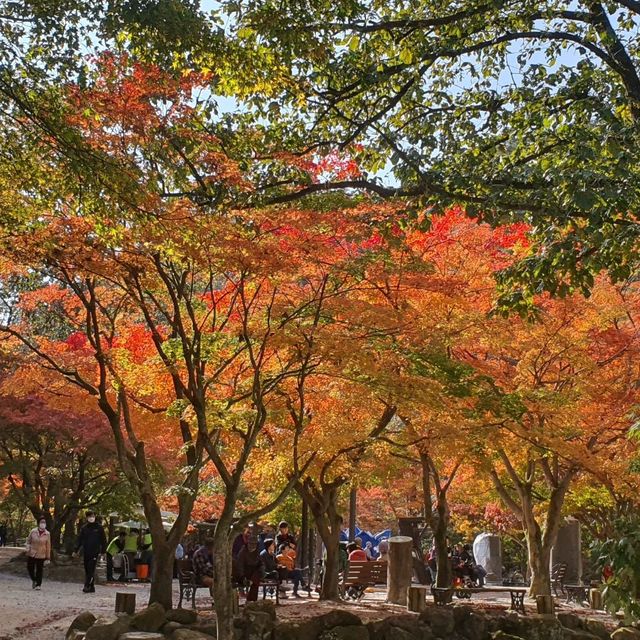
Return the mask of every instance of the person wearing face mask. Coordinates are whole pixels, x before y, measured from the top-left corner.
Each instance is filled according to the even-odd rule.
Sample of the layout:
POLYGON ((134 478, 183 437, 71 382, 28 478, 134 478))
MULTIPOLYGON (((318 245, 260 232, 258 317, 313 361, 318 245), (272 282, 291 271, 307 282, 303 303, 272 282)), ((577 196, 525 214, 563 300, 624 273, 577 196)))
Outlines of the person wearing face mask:
POLYGON ((46 527, 46 521, 44 517, 40 517, 38 521, 38 526, 31 531, 26 541, 27 561, 27 566, 29 575, 32 581, 32 588, 39 590, 42 584, 43 570, 44 563, 50 559, 51 551, 51 539, 46 527))
POLYGON ((87 522, 81 529, 76 546, 75 553, 76 556, 82 547, 85 573, 84 593, 91 593, 95 592, 94 579, 97 562, 100 555, 105 553, 107 544, 106 536, 103 528, 96 518, 96 514, 89 510, 86 515, 87 522))

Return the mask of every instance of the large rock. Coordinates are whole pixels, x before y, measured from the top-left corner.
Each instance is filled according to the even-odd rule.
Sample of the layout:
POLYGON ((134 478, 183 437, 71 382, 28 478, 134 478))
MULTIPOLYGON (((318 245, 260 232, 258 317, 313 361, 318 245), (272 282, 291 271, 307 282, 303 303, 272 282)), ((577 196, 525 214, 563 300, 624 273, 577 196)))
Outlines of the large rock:
POLYGON ((73 620, 69 628, 65 637, 65 640, 71 640, 72 631, 86 632, 96 621, 96 617, 91 611, 83 611, 73 620))
POLYGON ((640 640, 640 630, 634 628, 628 627, 622 627, 615 630, 611 635, 611 640, 640 640))
POLYGON ((514 614, 505 616, 500 621, 501 629, 508 634, 516 636, 525 640, 565 640, 565 634, 567 631, 556 618, 538 618, 529 616, 523 617, 514 614))
POLYGON ((339 626, 328 629, 322 632, 319 637, 319 640, 370 640, 368 628, 363 626, 348 625, 350 626, 339 626))
POLYGON ((171 636, 174 631, 178 629, 184 628, 184 625, 178 622, 173 621, 169 621, 161 628, 161 632, 167 637, 171 636))
POLYGON ((257 640, 270 639, 274 626, 274 621, 268 612, 264 611, 250 611, 246 613, 246 617, 248 624, 246 628, 246 632, 243 637, 247 640, 257 640))
POLYGON ((119 636, 129 631, 131 617, 127 615, 121 615, 113 620, 99 619, 88 629, 85 636, 85 640, 117 640, 119 636))
POLYGON ((215 636, 217 635, 217 630, 216 623, 213 621, 209 622, 203 622, 198 624, 190 625, 189 628, 193 630, 201 633, 206 635, 215 636))
POLYGON ((557 618, 563 626, 569 629, 582 629, 582 621, 580 617, 573 613, 567 612, 557 612, 557 618))
POLYGON ((243 614, 247 615, 253 612, 260 612, 267 613, 271 619, 274 623, 276 619, 276 606, 274 601, 270 600, 260 600, 262 601, 247 602, 243 609, 243 614))
POLYGON ((606 626, 602 621, 593 619, 585 619, 584 622, 584 627, 587 631, 596 636, 601 640, 609 640, 610 636, 609 631, 606 626))
POLYGON ((582 629, 564 629, 564 640, 599 640, 598 637, 582 629))
MULTIPOLYGON (((381 621, 371 622, 367 624, 370 640, 431 640, 431 637, 424 637, 423 630, 416 616, 404 615, 392 616, 381 621)), ((430 635, 430 628, 424 627, 428 632, 430 635)))
POLYGON ((429 626, 434 636, 438 638, 448 639, 453 634, 455 627, 454 611, 448 607, 441 607, 429 606, 419 615, 419 620, 429 626))
POLYGON ((165 636, 163 634, 150 632, 138 631, 131 631, 126 633, 119 636, 119 640, 165 640, 165 636))
POLYGON ((131 619, 131 625, 135 630, 150 632, 158 632, 161 627, 165 624, 166 620, 165 616, 166 612, 163 606, 159 603, 152 603, 152 604, 133 615, 131 619))
POLYGON ((488 624, 485 616, 477 612, 470 612, 468 616, 466 616, 457 624, 455 629, 457 634, 468 640, 487 640, 489 637, 489 633, 488 624))
POLYGON ((77 629, 68 630, 65 640, 84 640, 86 633, 87 632, 77 629))
POLYGON ((332 628, 338 626, 347 626, 362 625, 361 619, 356 615, 350 612, 343 610, 337 609, 329 612, 319 617, 318 619, 322 624, 325 629, 332 628))
POLYGON ((501 630, 498 630, 491 634, 492 640, 524 640, 519 637, 505 632, 501 630))
POLYGON ((274 640, 317 640, 320 633, 324 630, 317 618, 298 622, 279 622, 275 627, 272 636, 274 640))
POLYGON ((169 622, 177 622, 185 625, 197 623, 196 622, 198 618, 197 611, 193 609, 185 609, 180 608, 176 609, 172 609, 165 612, 165 619, 169 622))
POLYGON ((171 636, 171 640, 213 640, 214 636, 209 635, 193 629, 182 628, 184 629, 178 629, 173 632, 171 636))

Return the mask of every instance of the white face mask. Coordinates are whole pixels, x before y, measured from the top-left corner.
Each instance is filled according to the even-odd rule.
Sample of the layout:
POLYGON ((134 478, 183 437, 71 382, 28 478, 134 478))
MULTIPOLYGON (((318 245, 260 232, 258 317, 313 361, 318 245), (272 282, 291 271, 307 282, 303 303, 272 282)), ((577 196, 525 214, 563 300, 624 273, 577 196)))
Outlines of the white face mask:
POLYGON ((88 522, 90 523, 94 523, 96 519, 94 516, 91 516, 87 518, 88 522))
POLYGON ((45 530, 46 528, 46 522, 40 522, 38 526, 40 530, 45 530))

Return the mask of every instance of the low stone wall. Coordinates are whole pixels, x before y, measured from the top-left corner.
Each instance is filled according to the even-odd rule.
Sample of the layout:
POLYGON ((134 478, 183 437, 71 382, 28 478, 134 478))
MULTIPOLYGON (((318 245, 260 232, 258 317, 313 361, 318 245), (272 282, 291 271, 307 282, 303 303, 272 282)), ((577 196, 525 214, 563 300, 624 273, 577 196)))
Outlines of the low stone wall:
MULTIPOLYGON (((555 617, 524 616, 502 612, 489 614, 463 605, 440 607, 430 606, 419 615, 407 614, 392 616, 380 621, 363 623, 359 617, 345 609, 337 609, 323 615, 299 621, 277 621, 275 604, 269 600, 247 604, 235 621, 236 640, 611 640, 640 640, 640 632, 630 628, 618 629, 611 636, 604 623, 564 612, 555 617)), ((82 613, 75 619, 66 635, 66 640, 212 640, 216 637, 215 622, 199 620, 196 612, 190 609, 164 610, 160 604, 154 604, 132 615, 119 615, 109 619, 97 619, 89 612, 82 613)))

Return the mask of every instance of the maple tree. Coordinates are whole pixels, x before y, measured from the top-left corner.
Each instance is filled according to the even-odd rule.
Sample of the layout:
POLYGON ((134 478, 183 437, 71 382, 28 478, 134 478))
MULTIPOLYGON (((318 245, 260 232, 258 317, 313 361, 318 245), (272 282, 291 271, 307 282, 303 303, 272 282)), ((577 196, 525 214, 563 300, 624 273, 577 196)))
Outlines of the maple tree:
POLYGON ((75 544, 75 523, 81 511, 88 508, 99 508, 110 494, 118 492, 120 479, 111 462, 113 453, 104 422, 100 422, 100 416, 74 415, 69 411, 54 410, 37 397, 16 398, 3 394, 0 415, 0 474, 8 480, 12 493, 27 507, 35 520, 44 515, 50 532, 54 549, 59 549, 63 527, 65 540, 75 544))

